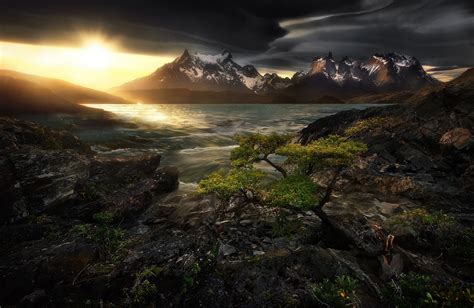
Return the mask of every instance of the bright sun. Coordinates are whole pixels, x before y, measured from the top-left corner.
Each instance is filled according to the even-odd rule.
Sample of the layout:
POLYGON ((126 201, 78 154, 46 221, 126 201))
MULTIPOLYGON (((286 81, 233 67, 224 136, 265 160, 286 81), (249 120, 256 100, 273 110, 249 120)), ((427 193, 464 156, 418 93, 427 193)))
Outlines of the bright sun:
POLYGON ((108 67, 111 61, 112 53, 104 46, 99 43, 91 43, 81 50, 80 60, 82 65, 95 69, 104 69, 108 67))

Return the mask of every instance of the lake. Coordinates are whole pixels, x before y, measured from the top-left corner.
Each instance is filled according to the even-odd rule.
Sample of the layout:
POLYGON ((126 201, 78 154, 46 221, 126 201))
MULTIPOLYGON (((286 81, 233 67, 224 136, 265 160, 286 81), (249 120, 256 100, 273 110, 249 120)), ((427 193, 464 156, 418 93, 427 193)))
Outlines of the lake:
MULTIPOLYGON (((91 128, 70 125, 71 131, 89 144, 100 156, 118 157, 139 155, 149 153, 162 154, 162 165, 176 165, 180 171, 180 180, 183 185, 192 185, 205 175, 219 168, 229 166, 229 154, 235 143, 232 138, 237 133, 262 132, 295 133, 317 119, 345 110, 354 109, 363 109, 374 105, 366 104, 244 104, 89 104, 85 106, 107 110, 123 120, 134 123, 137 127, 91 128)), ((63 115, 57 115, 33 120, 52 126, 67 126, 74 117, 63 115)))

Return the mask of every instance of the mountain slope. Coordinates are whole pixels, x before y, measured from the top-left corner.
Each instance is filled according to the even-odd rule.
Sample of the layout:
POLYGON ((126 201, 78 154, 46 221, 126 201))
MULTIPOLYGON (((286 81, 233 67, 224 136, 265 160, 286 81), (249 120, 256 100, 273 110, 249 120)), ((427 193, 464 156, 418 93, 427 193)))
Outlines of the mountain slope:
POLYGON ((331 52, 326 56, 314 58, 307 72, 298 72, 291 78, 283 78, 275 74, 260 74, 254 66, 250 65, 242 66, 236 63, 229 52, 225 51, 218 55, 205 55, 196 53, 192 54, 185 50, 181 56, 157 69, 153 74, 126 83, 114 89, 120 93, 124 91, 133 98, 133 91, 168 89, 184 89, 194 91, 237 92, 289 97, 299 102, 314 102, 317 97, 328 95, 340 98, 346 98, 363 95, 405 90, 417 90, 424 87, 433 87, 439 85, 438 81, 425 72, 420 62, 412 56, 401 55, 396 53, 376 54, 365 61, 358 61, 345 57, 339 61, 335 61, 331 52))
POLYGON ((51 91, 56 95, 61 98, 77 104, 88 103, 130 103, 122 98, 108 93, 92 89, 57 79, 27 74, 15 71, 7 70, 0 70, 0 76, 9 77, 21 80, 32 82, 51 91))
POLYGON ((227 50, 218 55, 190 54, 186 49, 181 56, 177 58, 172 62, 164 65, 148 76, 143 77, 124 84, 114 90, 139 90, 162 89, 183 89, 203 91, 225 91, 262 93, 285 87, 285 83, 289 83, 289 79, 281 78, 279 76, 267 74, 263 76, 251 65, 241 66, 234 61, 232 56, 227 50))
POLYGON ((89 113, 102 113, 95 109, 89 108, 79 105, 82 103, 127 103, 128 101, 104 92, 94 90, 76 85, 60 80, 25 74, 13 71, 4 70, 0 70, 0 113, 4 115, 21 114, 30 114, 63 113, 74 114, 86 112, 89 113))

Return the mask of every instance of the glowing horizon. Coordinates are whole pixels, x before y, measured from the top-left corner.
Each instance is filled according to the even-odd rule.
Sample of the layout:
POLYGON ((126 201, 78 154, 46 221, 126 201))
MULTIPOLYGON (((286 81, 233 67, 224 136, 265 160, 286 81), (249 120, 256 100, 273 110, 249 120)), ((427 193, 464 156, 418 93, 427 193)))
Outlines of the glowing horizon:
MULTIPOLYGON (((30 44, 0 41, 0 69, 12 70, 28 74, 60 79, 94 89, 105 91, 137 78, 149 75, 159 67, 174 60, 178 55, 147 55, 131 53, 121 51, 117 42, 108 41, 98 36, 90 36, 82 39, 82 47, 68 47, 49 45, 30 44)), ((425 69, 435 77, 442 81, 448 81, 460 75, 466 68, 461 68, 449 71, 432 71, 434 66, 424 65, 425 69)), ((295 71, 260 67, 259 70, 262 75, 266 73, 276 73, 283 77, 292 77, 295 71)))
POLYGON ((85 42, 82 47, 67 47, 48 45, 38 45, 0 41, 0 69, 12 70, 24 73, 65 80, 83 86, 100 90, 108 90, 129 81, 149 74, 164 64, 173 60, 175 56, 165 55, 145 55, 122 52, 111 43, 97 39, 92 39, 85 42))

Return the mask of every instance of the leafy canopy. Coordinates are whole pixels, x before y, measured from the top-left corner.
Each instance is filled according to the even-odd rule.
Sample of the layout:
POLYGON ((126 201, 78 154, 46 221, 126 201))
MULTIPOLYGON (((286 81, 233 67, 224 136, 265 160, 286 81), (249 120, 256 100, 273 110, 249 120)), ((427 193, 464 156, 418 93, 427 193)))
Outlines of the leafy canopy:
POLYGON ((316 194, 317 188, 316 184, 307 176, 303 175, 291 175, 281 180, 274 182, 265 193, 264 198, 264 202, 272 206, 281 207, 288 207, 303 210, 307 210, 312 208, 316 204, 317 200, 316 194))
POLYGON ((215 193, 221 200, 229 200, 234 195, 246 190, 254 190, 258 188, 260 182, 266 174, 262 171, 252 167, 250 168, 234 168, 227 172, 220 170, 211 174, 199 182, 198 192, 205 194, 215 193))
POLYGON ((268 135, 258 134, 234 136, 239 145, 231 153, 232 169, 227 172, 221 170, 211 174, 199 182, 198 192, 206 194, 215 193, 220 199, 227 200, 237 194, 244 194, 249 190, 253 191, 255 196, 263 203, 273 206, 286 207, 303 210, 311 209, 317 203, 317 186, 309 176, 317 169, 350 165, 356 157, 367 150, 366 144, 356 141, 350 140, 346 137, 334 135, 316 140, 306 145, 294 144, 289 143, 291 139, 291 135, 272 134, 268 135), (261 185, 262 180, 265 176, 264 172, 254 167, 254 163, 264 161, 281 173, 282 178, 275 180, 268 185, 261 185), (272 162, 269 156, 274 154, 285 157, 284 166, 272 162))
POLYGON ((233 166, 237 167, 250 165, 275 153, 278 148, 288 143, 291 139, 291 135, 285 134, 278 134, 274 133, 267 135, 259 133, 248 135, 236 135, 234 138, 236 142, 240 145, 232 151, 230 159, 231 159, 233 166))
POLYGON ((315 168, 321 168, 339 166, 346 166, 352 163, 357 156, 367 151, 367 146, 363 143, 357 141, 349 140, 347 138, 335 135, 330 135, 330 136, 313 141, 307 145, 295 144, 289 144, 278 149, 277 148, 276 154, 287 157, 286 163, 295 166, 295 170, 308 174, 311 174, 315 168))

